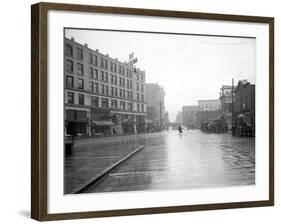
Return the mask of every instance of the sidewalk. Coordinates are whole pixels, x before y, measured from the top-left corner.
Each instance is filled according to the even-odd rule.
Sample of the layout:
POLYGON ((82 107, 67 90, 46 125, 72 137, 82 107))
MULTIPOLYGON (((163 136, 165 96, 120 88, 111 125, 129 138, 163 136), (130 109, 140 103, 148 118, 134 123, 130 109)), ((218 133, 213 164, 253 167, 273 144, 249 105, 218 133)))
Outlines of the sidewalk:
POLYGON ((92 179, 97 176, 101 174, 107 169, 118 162, 120 160, 127 156, 141 146, 136 140, 135 136, 124 136, 101 138, 91 138, 82 140, 75 141, 72 151, 71 155, 67 155, 65 158, 64 168, 64 182, 65 180, 64 189, 64 193, 67 194, 75 193, 77 187, 82 186, 88 183, 92 179))

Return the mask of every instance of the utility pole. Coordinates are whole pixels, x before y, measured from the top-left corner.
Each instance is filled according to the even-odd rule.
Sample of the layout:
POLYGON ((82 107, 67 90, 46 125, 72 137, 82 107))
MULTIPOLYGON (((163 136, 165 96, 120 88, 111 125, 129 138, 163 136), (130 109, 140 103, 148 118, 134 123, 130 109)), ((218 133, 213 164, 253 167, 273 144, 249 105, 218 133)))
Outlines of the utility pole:
POLYGON ((160 103, 160 111, 159 109, 160 113, 160 126, 161 132, 163 127, 162 114, 162 104, 161 99, 159 103, 160 103))
MULTIPOLYGON (((133 111, 133 134, 136 134, 137 132, 136 126, 136 122, 135 107, 135 87, 133 83, 132 87, 133 97, 133 109, 132 107, 133 111)), ((136 72, 137 72, 134 66, 133 67, 133 73, 134 77, 136 72)))
POLYGON ((234 80, 232 77, 232 88, 231 95, 232 99, 231 103, 232 107, 232 128, 231 128, 233 131, 234 121, 234 95, 233 97, 234 91, 234 80))

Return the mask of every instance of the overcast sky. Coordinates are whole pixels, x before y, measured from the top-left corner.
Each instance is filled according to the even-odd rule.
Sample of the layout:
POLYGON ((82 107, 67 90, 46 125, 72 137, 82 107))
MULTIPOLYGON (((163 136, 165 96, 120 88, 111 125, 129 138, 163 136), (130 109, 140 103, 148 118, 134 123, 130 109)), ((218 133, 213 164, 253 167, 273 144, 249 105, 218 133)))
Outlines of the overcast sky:
POLYGON ((170 121, 174 121, 176 117, 177 112, 181 110, 183 105, 193 105, 197 104, 197 100, 208 99, 218 99, 221 85, 230 85, 233 77, 235 81, 235 86, 240 79, 248 79, 251 83, 255 83, 255 70, 256 64, 255 44, 255 39, 248 38, 218 37, 205 36, 160 34, 110 31, 82 30, 66 29, 65 34, 67 38, 74 37, 76 41, 82 44, 87 43, 89 48, 97 49, 104 54, 108 54, 113 58, 117 58, 121 61, 128 61, 129 54, 133 52, 138 59, 136 66, 146 71, 146 83, 157 83, 163 87, 166 93, 165 98, 165 108, 169 114, 170 121))

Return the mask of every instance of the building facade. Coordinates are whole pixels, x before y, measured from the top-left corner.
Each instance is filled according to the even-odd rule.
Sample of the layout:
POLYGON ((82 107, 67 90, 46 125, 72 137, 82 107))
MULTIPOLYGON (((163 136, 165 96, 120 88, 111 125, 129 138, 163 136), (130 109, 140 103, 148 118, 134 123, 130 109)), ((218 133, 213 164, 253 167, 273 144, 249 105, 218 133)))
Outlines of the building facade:
POLYGON ((202 124, 203 123, 217 118, 221 113, 221 104, 219 99, 211 99, 207 100, 198 100, 198 107, 199 109, 195 119, 195 127, 199 129, 201 128, 202 124))
POLYGON ((182 121, 183 125, 189 129, 193 129, 196 128, 196 115, 199 110, 199 106, 195 105, 191 105, 193 106, 183 106, 182 111, 182 121))
POLYGON ((235 98, 235 92, 236 86, 233 86, 233 91, 232 90, 232 86, 227 85, 223 85, 220 90, 220 99, 221 109, 223 113, 232 113, 232 106, 234 106, 235 98), (233 92, 233 94, 231 93, 233 92), (231 96, 233 95, 233 97, 231 96))
POLYGON ((183 112, 181 111, 179 111, 176 116, 176 118, 175 122, 179 124, 183 124, 183 112))
POLYGON ((228 130, 231 130, 233 121, 232 120, 232 111, 234 110, 235 96, 235 92, 236 86, 227 85, 223 85, 220 90, 220 97, 221 107, 222 113, 226 119, 228 130))
POLYGON ((208 100, 198 100, 198 103, 199 111, 216 111, 221 109, 221 104, 219 99, 212 99, 208 100))
POLYGON ((253 124, 255 120, 255 86, 256 85, 252 84, 246 80, 240 80, 238 83, 237 87, 235 90, 235 101, 234 108, 235 116, 237 116, 240 114, 248 114, 250 117, 252 121, 253 124))
POLYGON ((145 72, 126 63, 123 63, 116 59, 111 58, 108 54, 103 54, 96 50, 90 49, 87 44, 83 45, 75 41, 74 38, 69 39, 65 37, 64 45, 65 49, 64 66, 65 90, 65 134, 76 135, 85 135, 89 136, 131 133, 141 132, 145 130, 146 122, 145 82, 145 72))
POLYGON ((201 110, 203 111, 198 111, 196 115, 196 120, 195 125, 197 129, 200 129, 201 128, 203 123, 212 120, 219 118, 220 114, 221 116, 221 111, 219 110, 209 110, 211 111, 205 110, 206 111, 201 110))
POLYGON ((146 97, 147 109, 148 131, 158 131, 163 130, 165 121, 165 92, 163 88, 157 84, 151 83, 147 83, 146 86, 146 97))
POLYGON ((164 114, 164 127, 167 131, 169 129, 169 125, 170 123, 169 118, 169 114, 167 110, 164 114))

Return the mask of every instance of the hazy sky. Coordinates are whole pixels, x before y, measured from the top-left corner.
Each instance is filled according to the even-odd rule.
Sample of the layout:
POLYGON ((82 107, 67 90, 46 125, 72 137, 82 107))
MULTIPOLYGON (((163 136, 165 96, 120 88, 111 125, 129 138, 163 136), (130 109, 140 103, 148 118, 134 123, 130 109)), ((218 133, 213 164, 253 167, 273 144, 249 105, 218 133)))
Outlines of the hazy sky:
POLYGON ((239 79, 248 79, 251 83, 255 83, 255 69, 256 65, 255 50, 255 39, 247 38, 218 37, 186 35, 159 34, 110 31, 82 30, 67 29, 65 32, 67 38, 74 37, 76 41, 82 44, 87 43, 89 48, 97 49, 104 54, 108 54, 113 58, 117 58, 121 61, 128 61, 129 54, 133 52, 138 59, 136 66, 146 71, 146 83, 157 83, 163 87, 166 93, 165 98, 165 107, 169 114, 170 121, 174 121, 177 113, 185 105, 193 105, 197 104, 197 100, 206 99, 218 99, 221 85, 230 85, 233 77, 236 85, 239 79))

